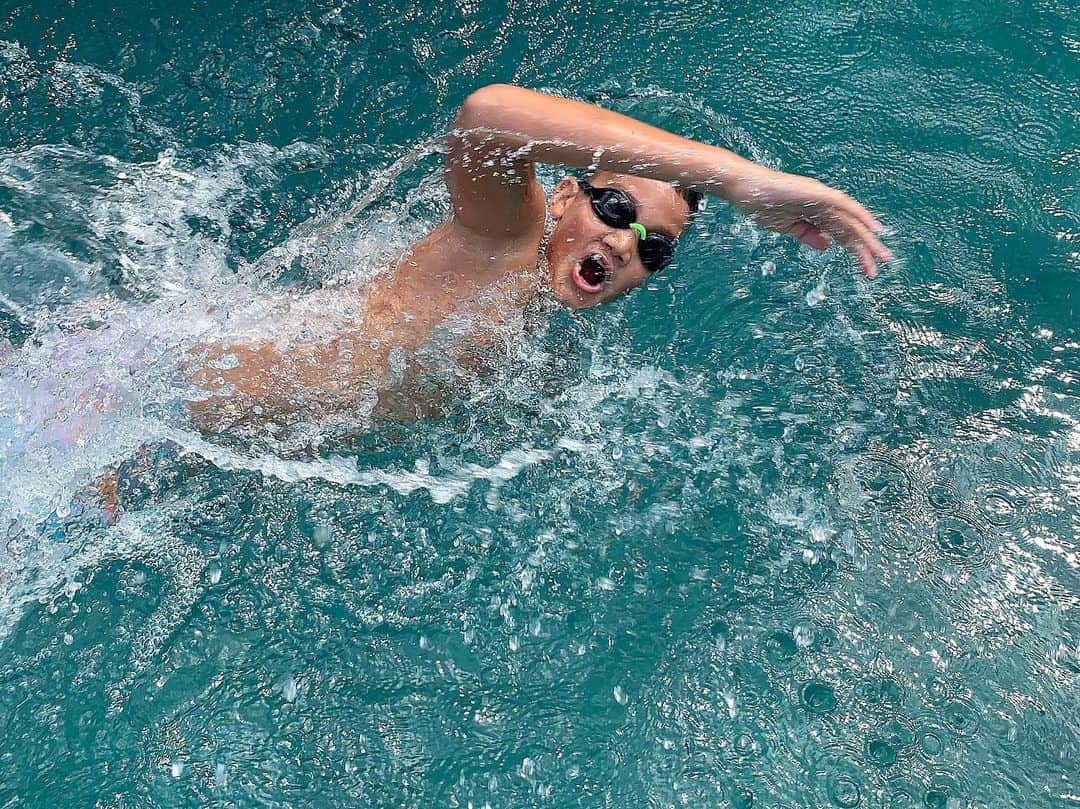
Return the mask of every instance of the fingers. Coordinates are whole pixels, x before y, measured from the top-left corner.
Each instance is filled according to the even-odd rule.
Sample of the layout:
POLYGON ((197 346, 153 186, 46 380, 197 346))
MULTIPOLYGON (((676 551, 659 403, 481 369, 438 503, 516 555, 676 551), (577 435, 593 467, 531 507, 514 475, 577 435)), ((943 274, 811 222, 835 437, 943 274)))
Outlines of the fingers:
POLYGON ((877 264, 888 261, 893 258, 892 254, 869 229, 862 220, 850 214, 842 214, 837 217, 837 224, 841 227, 836 235, 838 239, 857 259, 864 274, 870 278, 876 277, 877 271, 877 264))
POLYGON ((864 244, 869 250, 876 261, 881 262, 892 261, 893 255, 877 236, 858 219, 850 219, 849 224, 854 233, 864 244))
POLYGON ((873 216, 871 212, 862 205, 856 200, 845 193, 840 191, 835 191, 836 195, 835 203, 838 208, 849 215, 854 217, 873 233, 879 232, 882 228, 882 224, 873 216))

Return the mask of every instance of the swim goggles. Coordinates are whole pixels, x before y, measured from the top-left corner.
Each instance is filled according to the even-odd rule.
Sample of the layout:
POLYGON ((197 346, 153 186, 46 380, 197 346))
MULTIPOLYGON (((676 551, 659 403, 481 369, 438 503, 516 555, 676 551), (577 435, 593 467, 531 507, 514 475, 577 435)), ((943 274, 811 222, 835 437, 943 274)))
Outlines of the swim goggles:
POLYGON ((603 223, 613 228, 634 230, 638 237, 637 249, 642 263, 648 271, 654 273, 660 271, 671 262, 678 241, 658 232, 648 233, 643 225, 636 221, 636 205, 626 192, 616 188, 598 188, 583 180, 579 180, 578 184, 589 197, 593 211, 603 223))

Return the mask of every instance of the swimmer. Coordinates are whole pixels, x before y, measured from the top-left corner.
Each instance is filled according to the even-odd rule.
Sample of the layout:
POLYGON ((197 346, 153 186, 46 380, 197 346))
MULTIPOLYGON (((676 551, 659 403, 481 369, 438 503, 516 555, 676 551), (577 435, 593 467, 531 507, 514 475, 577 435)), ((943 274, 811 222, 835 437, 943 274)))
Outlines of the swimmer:
POLYGON ((810 178, 774 171, 721 148, 689 140, 602 108, 509 85, 491 85, 473 92, 462 105, 449 135, 444 177, 452 200, 448 219, 410 249, 393 270, 363 287, 333 291, 333 303, 347 302, 355 317, 324 324, 321 334, 310 336, 314 318, 303 317, 306 340, 281 339, 282 321, 264 342, 198 347, 188 368, 188 379, 207 394, 190 409, 200 429, 221 430, 267 420, 284 424, 357 410, 373 388, 379 391, 374 413, 407 420, 425 414, 425 400, 408 381, 424 374, 417 358, 434 337, 467 320, 472 325, 457 336, 463 344, 482 345, 545 291, 566 307, 576 310, 606 304, 636 288, 668 265, 704 194, 723 199, 763 226, 823 251, 835 240, 851 253, 865 277, 874 278, 878 264, 893 257, 877 236, 882 226, 866 208, 844 193, 810 178), (548 200, 533 171, 536 162, 590 170, 587 178, 567 176, 548 200))

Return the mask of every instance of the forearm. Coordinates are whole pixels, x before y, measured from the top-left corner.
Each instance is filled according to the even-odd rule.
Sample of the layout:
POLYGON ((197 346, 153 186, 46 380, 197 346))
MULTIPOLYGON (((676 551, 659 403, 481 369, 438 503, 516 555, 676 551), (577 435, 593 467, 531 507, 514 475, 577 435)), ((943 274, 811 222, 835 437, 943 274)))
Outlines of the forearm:
POLYGON ((471 94, 461 109, 452 134, 461 148, 502 152, 513 159, 557 164, 580 168, 591 167, 674 182, 729 200, 757 165, 725 149, 687 139, 614 112, 574 100, 564 99, 509 85, 490 85, 471 94))

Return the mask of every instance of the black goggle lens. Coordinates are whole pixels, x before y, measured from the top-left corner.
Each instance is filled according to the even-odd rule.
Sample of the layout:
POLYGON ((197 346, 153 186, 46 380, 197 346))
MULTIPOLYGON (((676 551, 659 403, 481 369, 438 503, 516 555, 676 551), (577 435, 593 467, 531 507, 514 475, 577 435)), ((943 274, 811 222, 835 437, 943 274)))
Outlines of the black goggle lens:
MULTIPOLYGON (((608 226, 620 229, 627 229, 636 219, 636 206, 633 200, 624 192, 618 189, 604 188, 597 188, 585 181, 579 181, 579 184, 589 197, 592 207, 598 218, 608 226)), ((659 271, 670 263, 674 254, 676 242, 666 235, 653 232, 637 243, 639 255, 646 269, 654 273, 659 271)))
POLYGON ((652 272, 656 272, 665 267, 672 261, 675 249, 674 243, 667 237, 660 234, 650 233, 645 240, 638 242, 638 250, 644 266, 652 272))

